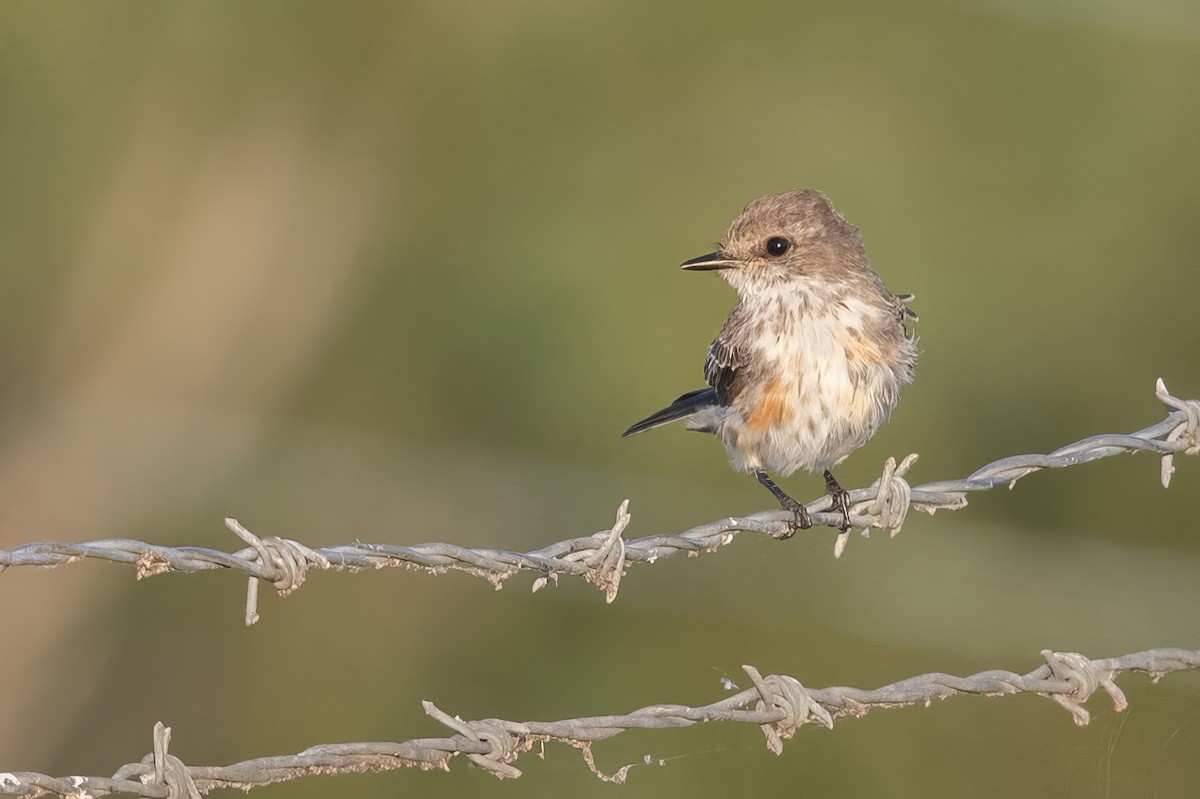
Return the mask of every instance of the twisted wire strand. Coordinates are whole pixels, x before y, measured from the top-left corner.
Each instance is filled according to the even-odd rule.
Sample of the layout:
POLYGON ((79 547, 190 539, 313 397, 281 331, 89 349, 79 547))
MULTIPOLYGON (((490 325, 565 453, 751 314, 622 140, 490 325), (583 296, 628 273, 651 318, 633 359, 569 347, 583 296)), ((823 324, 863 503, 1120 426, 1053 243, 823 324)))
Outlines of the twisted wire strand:
MULTIPOLYGON (((650 563, 679 554, 711 553, 732 542, 738 533, 758 533, 782 538, 793 532, 791 512, 774 510, 715 520, 676 534, 660 534, 627 540, 622 536, 630 520, 627 500, 621 504, 613 527, 595 534, 563 540, 526 553, 493 548, 467 548, 447 543, 404 545, 356 543, 313 549, 293 540, 271 536, 260 539, 234 519, 225 519, 227 528, 250 546, 233 553, 198 547, 166 547, 129 539, 102 539, 83 543, 37 542, 0 552, 0 572, 13 565, 49 568, 87 558, 135 565, 138 579, 168 572, 192 572, 213 569, 237 569, 249 575, 245 623, 256 622, 258 580, 268 580, 283 596, 300 587, 310 569, 352 571, 400 566, 436 574, 457 570, 489 580, 498 590, 508 578, 523 570, 536 572, 534 592, 561 575, 579 576, 604 590, 608 603, 615 599, 620 580, 631 563, 650 563)), ((929 513, 966 507, 968 494, 1014 483, 1034 471, 1071 467, 1128 452, 1146 451, 1161 456, 1161 482, 1169 486, 1176 454, 1200 455, 1200 400, 1182 400, 1171 396, 1160 378, 1155 394, 1171 411, 1165 420, 1133 433, 1097 435, 1063 446, 1049 453, 1010 456, 981 467, 964 479, 946 480, 910 487, 903 477, 918 457, 912 454, 898 464, 889 458, 881 477, 874 485, 849 491, 851 524, 866 531, 876 528, 898 533, 910 508, 929 513)), ((842 514, 829 512, 830 500, 824 495, 806 504, 813 522, 837 528, 842 514)), ((845 532, 835 539, 835 555, 840 555, 849 536, 845 532)))
POLYGON ((967 694, 995 697, 1028 692, 1051 698, 1069 711, 1076 724, 1084 727, 1091 717, 1083 705, 1096 690, 1105 690, 1118 713, 1127 707, 1126 698, 1114 679, 1126 671, 1146 672, 1154 683, 1167 673, 1200 668, 1200 650, 1161 648, 1093 661, 1078 653, 1042 651, 1043 665, 1025 674, 993 669, 962 678, 942 673, 923 674, 872 690, 844 687, 806 689, 796 678, 784 675, 762 676, 753 666, 743 666, 753 686, 706 705, 656 704, 622 714, 539 722, 517 722, 495 719, 468 721, 445 713, 430 702, 423 702, 427 714, 453 731, 451 736, 418 738, 398 743, 372 742, 317 745, 293 755, 257 758, 225 766, 189 766, 167 751, 171 730, 160 723, 155 727, 153 751, 139 762, 124 765, 111 777, 56 777, 30 772, 0 773, 0 794, 24 797, 96 797, 119 793, 156 799, 193 799, 220 788, 250 789, 312 775, 391 771, 406 768, 449 770, 451 760, 460 753, 499 778, 518 778, 523 773, 513 765, 522 753, 546 742, 559 741, 581 750, 588 769, 605 781, 624 782, 631 768, 656 762, 650 757, 607 774, 597 768, 590 745, 632 729, 674 729, 707 722, 732 722, 759 725, 771 752, 782 755, 783 745, 803 724, 814 723, 832 730, 836 718, 861 717, 873 710, 904 707, 967 694))

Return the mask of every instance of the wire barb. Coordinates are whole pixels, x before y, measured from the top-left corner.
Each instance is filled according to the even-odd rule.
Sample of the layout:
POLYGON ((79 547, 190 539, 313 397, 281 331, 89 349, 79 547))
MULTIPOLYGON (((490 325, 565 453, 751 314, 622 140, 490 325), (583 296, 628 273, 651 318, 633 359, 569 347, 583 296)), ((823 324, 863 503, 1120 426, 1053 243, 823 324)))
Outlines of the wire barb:
POLYGON ((522 772, 509 764, 523 751, 527 748, 523 736, 511 733, 508 728, 512 723, 494 719, 487 719, 480 721, 465 721, 456 716, 452 717, 428 701, 423 701, 422 706, 427 714, 470 740, 486 744, 487 750, 482 753, 468 753, 468 759, 501 779, 521 777, 522 772))
POLYGON ((1117 712, 1125 710, 1128 705, 1125 695, 1114 682, 1115 670, 1101 669, 1095 663, 1079 653, 1068 652, 1062 653, 1044 649, 1041 653, 1051 673, 1056 680, 1073 686, 1070 692, 1049 694, 1053 699, 1070 712, 1078 726, 1086 726, 1090 720, 1090 715, 1082 705, 1098 688, 1103 687, 1113 701, 1117 712))
MULTIPOLYGON (((1182 400, 1170 395, 1163 380, 1159 378, 1156 382, 1156 396, 1169 408, 1179 412, 1183 415, 1179 423, 1166 437, 1166 441, 1178 444, 1182 441, 1184 454, 1193 455, 1200 454, 1200 400, 1182 400)), ((1168 488, 1175 469, 1173 451, 1163 455, 1161 462, 1161 480, 1164 488, 1168 488)))
POLYGON ((247 559, 250 564, 257 563, 261 565, 263 574, 258 576, 252 574, 248 581, 245 622, 248 627, 258 621, 257 604, 259 579, 266 579, 273 584, 281 596, 286 596, 300 587, 306 578, 307 568, 310 563, 324 569, 330 568, 329 560, 319 553, 295 541, 272 536, 260 540, 234 518, 228 517, 224 520, 227 528, 250 546, 253 552, 247 559))
POLYGON ((792 737, 799 726, 812 721, 818 722, 828 729, 833 729, 833 720, 828 710, 814 700, 797 679, 784 675, 773 675, 763 678, 754 666, 743 665, 743 669, 751 679, 760 696, 756 706, 758 711, 775 710, 782 712, 782 718, 772 723, 765 723, 760 726, 766 738, 768 749, 776 755, 783 755, 783 741, 792 737))
POLYGON ((603 542, 593 555, 584 560, 589 567, 584 576, 587 581, 604 590, 607 603, 611 604, 616 598, 620 581, 625 572, 626 556, 625 542, 622 536, 632 517, 628 512, 629 500, 625 499, 619 507, 614 525, 607 535, 603 537, 603 542))
POLYGON ((187 767, 180 759, 167 753, 171 737, 171 728, 167 727, 160 721, 154 726, 153 772, 141 778, 144 784, 164 785, 168 788, 167 799, 200 799, 201 794, 196 787, 187 767), (152 776, 153 783, 147 778, 152 776))
MULTIPOLYGON (((892 456, 886 460, 881 477, 869 487, 875 491, 875 496, 855 504, 849 509, 852 520, 864 516, 862 535, 868 537, 872 526, 888 530, 892 539, 900 533, 912 503, 912 489, 904 477, 918 459, 918 455, 912 452, 899 465, 892 456)), ((849 529, 840 533, 835 539, 834 556, 840 558, 849 539, 849 529)))

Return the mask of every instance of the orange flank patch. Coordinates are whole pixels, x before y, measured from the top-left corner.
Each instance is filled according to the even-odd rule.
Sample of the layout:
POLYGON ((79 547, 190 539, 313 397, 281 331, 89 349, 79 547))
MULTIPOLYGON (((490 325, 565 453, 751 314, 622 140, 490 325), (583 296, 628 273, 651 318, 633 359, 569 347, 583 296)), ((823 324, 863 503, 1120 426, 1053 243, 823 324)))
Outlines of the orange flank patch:
POLYGON ((879 347, 874 343, 864 338, 858 330, 852 328, 842 342, 848 362, 852 364, 877 364, 882 363, 884 359, 879 347))
POLYGON ((776 379, 767 386, 747 419, 747 426, 752 429, 761 432, 782 423, 788 410, 788 401, 793 393, 783 386, 780 380, 776 379))

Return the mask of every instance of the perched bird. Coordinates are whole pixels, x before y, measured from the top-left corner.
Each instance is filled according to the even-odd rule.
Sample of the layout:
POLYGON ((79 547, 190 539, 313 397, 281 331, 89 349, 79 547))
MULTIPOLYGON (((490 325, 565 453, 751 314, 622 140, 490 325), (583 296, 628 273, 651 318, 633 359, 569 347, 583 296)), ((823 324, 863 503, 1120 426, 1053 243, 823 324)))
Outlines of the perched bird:
POLYGON ((832 509, 842 513, 841 530, 849 529, 848 495, 829 470, 870 439, 896 406, 901 385, 912 381, 917 350, 914 336, 906 329, 906 318, 917 318, 906 306, 912 295, 893 295, 869 262, 858 228, 846 221, 820 191, 800 189, 754 200, 731 224, 717 251, 684 262, 681 268, 691 271, 717 270, 738 293, 739 301, 708 350, 704 371, 707 387, 684 394, 667 407, 628 428, 625 437, 684 418, 686 428, 718 435, 730 455, 732 469, 753 474, 795 518, 793 529, 812 527, 807 509, 776 485, 769 474, 785 477, 800 469, 823 472, 832 509))

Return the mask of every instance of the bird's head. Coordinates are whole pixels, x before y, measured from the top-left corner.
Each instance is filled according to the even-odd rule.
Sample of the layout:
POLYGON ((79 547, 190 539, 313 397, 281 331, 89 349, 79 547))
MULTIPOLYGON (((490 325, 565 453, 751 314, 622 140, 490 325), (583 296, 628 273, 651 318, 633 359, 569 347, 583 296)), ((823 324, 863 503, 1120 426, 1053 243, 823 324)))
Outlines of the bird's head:
POLYGON ((755 200, 733 221, 716 251, 684 262, 680 268, 691 271, 720 270, 721 274, 744 298, 786 283, 809 281, 833 284, 872 274, 858 229, 843 218, 821 192, 811 189, 798 189, 755 200))

